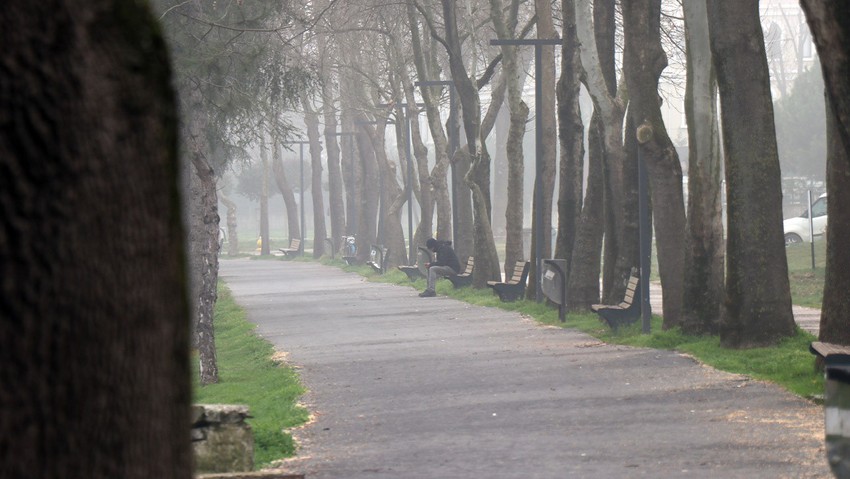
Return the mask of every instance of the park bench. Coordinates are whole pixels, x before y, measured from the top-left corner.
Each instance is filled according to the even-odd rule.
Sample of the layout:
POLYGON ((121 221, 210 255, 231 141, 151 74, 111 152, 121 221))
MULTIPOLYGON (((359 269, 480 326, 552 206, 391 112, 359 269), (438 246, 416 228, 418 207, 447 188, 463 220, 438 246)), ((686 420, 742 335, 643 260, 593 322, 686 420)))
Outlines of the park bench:
POLYGON ((447 277, 452 283, 455 288, 463 287, 468 286, 472 283, 473 276, 474 262, 474 257, 470 256, 467 261, 464 271, 458 274, 451 276, 447 277))
POLYGON ((639 282, 639 268, 632 268, 630 276, 623 301, 616 305, 593 304, 590 308, 599 315, 600 319, 608 325, 612 330, 616 331, 620 326, 634 323, 640 316, 641 312, 640 301, 637 297, 637 290, 639 282))
POLYGON ((288 257, 293 256, 300 254, 301 250, 301 238, 293 238, 290 242, 289 248, 279 248, 279 251, 283 253, 288 257))
POLYGON ((404 265, 398 266, 398 269, 405 273, 411 281, 421 278, 427 278, 427 269, 425 264, 432 262, 432 256, 430 251, 426 247, 418 246, 418 260, 416 265, 404 265))
POLYGON ((525 293, 526 284, 531 262, 523 261, 516 261, 512 276, 506 282, 488 281, 487 283, 488 287, 492 288, 499 297, 502 302, 511 302, 522 298, 525 293))
POLYGON ((386 272, 386 263, 385 263, 387 252, 387 248, 385 248, 381 245, 376 245, 372 244, 370 254, 370 260, 366 263, 374 270, 378 273, 382 274, 386 272))

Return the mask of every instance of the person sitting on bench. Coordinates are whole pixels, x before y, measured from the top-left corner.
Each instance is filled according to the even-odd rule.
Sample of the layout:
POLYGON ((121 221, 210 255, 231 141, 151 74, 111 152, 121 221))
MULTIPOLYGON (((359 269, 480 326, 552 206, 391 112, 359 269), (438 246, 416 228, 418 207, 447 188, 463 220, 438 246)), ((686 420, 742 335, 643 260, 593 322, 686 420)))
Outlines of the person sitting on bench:
POLYGON ((427 289, 418 295, 421 297, 431 297, 436 296, 435 287, 436 280, 440 277, 446 277, 456 275, 460 268, 459 260, 451 246, 451 243, 447 241, 439 241, 433 238, 429 238, 426 242, 427 249, 435 254, 436 258, 434 262, 425 264, 428 271, 427 284, 427 289))

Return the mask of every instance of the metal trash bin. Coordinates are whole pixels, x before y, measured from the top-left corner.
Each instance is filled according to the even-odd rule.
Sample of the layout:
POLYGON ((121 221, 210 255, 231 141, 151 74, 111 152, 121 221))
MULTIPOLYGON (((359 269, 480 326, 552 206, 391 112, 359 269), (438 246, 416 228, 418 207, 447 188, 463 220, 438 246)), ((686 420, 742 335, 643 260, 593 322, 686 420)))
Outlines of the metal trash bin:
POLYGON ((850 478, 850 354, 829 354, 824 357, 826 381, 825 386, 825 417, 826 449, 828 461, 834 475, 839 478, 850 478))
POLYGON ((559 305, 559 318, 561 322, 565 322, 567 305, 567 290, 566 277, 567 259, 543 259, 543 270, 541 286, 543 294, 552 302, 559 305))

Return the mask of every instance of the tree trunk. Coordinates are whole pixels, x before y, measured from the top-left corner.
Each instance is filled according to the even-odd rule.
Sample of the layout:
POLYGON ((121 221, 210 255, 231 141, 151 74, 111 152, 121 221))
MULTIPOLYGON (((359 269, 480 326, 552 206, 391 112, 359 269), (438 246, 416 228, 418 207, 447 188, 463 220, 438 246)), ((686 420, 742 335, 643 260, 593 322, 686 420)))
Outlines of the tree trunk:
POLYGON ((722 208, 720 139, 717 118, 716 78, 712 62, 709 39, 706 6, 705 2, 686 2, 684 6, 687 53, 687 83, 685 108, 688 126, 689 147, 688 190, 688 230, 686 248, 682 325, 683 331, 689 334, 719 334, 719 322, 724 291, 724 246, 722 215, 722 208))
POLYGON ((11 2, 0 7, 0 21, 4 26, 0 63, 0 229, 0 343, 0 378, 0 468, 4 477, 191 478, 192 458, 188 437, 190 400, 189 327, 183 232, 178 191, 177 116, 166 51, 158 26, 143 3, 98 0, 11 2))
MULTIPOLYGON (((344 108, 341 114, 341 123, 344 131, 349 132, 345 139, 346 145, 341 156, 341 166, 346 202, 345 200, 346 211, 345 234, 349 236, 354 235, 358 232, 359 213, 362 201, 362 191, 358 188, 362 183, 360 178, 361 168, 361 161, 357 153, 356 134, 353 116, 350 109, 344 108)), ((344 95, 344 85, 340 91, 344 95)))
POLYGON ((306 96, 302 96, 302 103, 305 113, 305 123, 307 127, 307 135, 309 143, 309 150, 311 161, 311 189, 313 208, 313 258, 320 258, 324 253, 324 241, 327 236, 325 221, 324 203, 322 185, 322 148, 320 139, 318 114, 313 109, 306 96))
POLYGON ((371 244, 376 243, 377 221, 381 193, 379 173, 374 151, 369 140, 366 125, 359 125, 359 133, 356 138, 360 162, 360 171, 358 176, 360 183, 357 188, 361 193, 361 202, 358 211, 358 229, 356 237, 357 259, 358 263, 365 263, 369 258, 371 244))
POLYGON ((625 289, 624 279, 628 278, 630 268, 638 263, 638 240, 636 176, 637 172, 634 158, 627 157, 622 134, 625 107, 622 99, 615 97, 617 90, 614 59, 614 0, 596 0, 591 12, 591 0, 575 0, 576 19, 594 19, 593 23, 586 21, 576 21, 576 32, 579 40, 581 61, 586 73, 585 83, 592 97, 602 125, 602 145, 604 153, 604 189, 605 255, 603 286, 603 302, 618 302, 622 299, 625 289))
MULTIPOLYGON (((552 246, 552 211, 557 159, 557 141, 556 102, 544 101, 535 109, 541 116, 542 159, 541 182, 535 182, 532 212, 542 208, 542 215, 532 214, 532 236, 530 258, 537 257, 536 247, 538 242, 536 238, 539 233, 543 234, 540 258, 551 258, 552 246), (542 199, 542 205, 535 204, 538 197, 542 199), (537 225, 538 218, 542 218, 543 225, 537 225), (536 192, 537 187, 542 188, 542 195, 536 192)), ((555 75, 554 46, 542 47, 540 58, 542 77, 539 79, 544 98, 556 98, 556 79, 555 75)), ((553 23, 551 7, 551 0, 535 0, 535 10, 537 17, 537 37, 543 39, 557 38, 553 23)), ((532 260, 526 291, 527 298, 533 298, 536 294, 540 274, 537 270, 537 264, 532 260)))
MULTIPOLYGON (((845 150, 850 152, 850 85, 847 81, 850 76, 850 58, 847 53, 850 45, 850 13, 843 2, 833 2, 822 0, 801 0, 801 5, 805 13, 817 50, 822 70, 827 97, 831 103, 836 123, 836 131, 845 150)), ((831 197, 830 202, 836 206, 831 197)))
POLYGON ((489 185, 490 179, 490 162, 485 143, 480 136, 480 102, 477 89, 467 74, 461 53, 460 39, 457 31, 456 6, 452 0, 442 0, 446 31, 447 48, 452 77, 460 99, 471 166, 464 179, 472 194, 474 209, 473 223, 475 266, 473 274, 473 287, 484 288, 488 280, 499 280, 501 276, 490 220, 491 211, 489 185))
POLYGON ((725 308, 720 330, 721 344, 727 347, 742 348, 772 345, 781 339, 796 334, 796 325, 792 316, 787 264, 782 227, 782 193, 769 80, 757 0, 742 0, 730 2, 712 0, 707 3, 711 48, 715 64, 720 95, 728 210, 727 271, 725 308))
MULTIPOLYGON (((448 188, 447 173, 449 166, 449 145, 441 122, 438 96, 433 94, 438 90, 434 87, 421 87, 420 91, 425 107, 427 121, 434 143, 435 166, 429 173, 427 157, 423 160, 417 155, 417 167, 420 189, 420 202, 421 214, 414 238, 415 244, 422 244, 433 235, 433 215, 436 206, 437 219, 436 238, 443 240, 452 239, 452 207, 448 188)), ((408 22, 411 34, 411 44, 417 77, 424 80, 437 78, 439 73, 430 71, 426 58, 426 49, 420 39, 420 33, 415 8, 412 3, 407 3, 408 22)))
MULTIPOLYGON (((327 150, 329 205, 332 243, 335 251, 342 247, 340 242, 345 230, 345 206, 343 196, 343 189, 340 162, 341 151, 338 143, 336 111, 331 87, 328 85, 330 77, 323 86, 324 137, 327 150)), ((326 78, 331 74, 326 73, 326 78)))
POLYGON ((273 152, 273 160, 272 167, 276 184, 283 198, 286 211, 286 217, 288 228, 289 241, 295 238, 303 239, 300 229, 300 218, 298 212, 298 205, 295 199, 294 193, 287 179, 280 152, 279 138, 275 134, 273 152))
POLYGON ((675 148, 667 133, 661 113, 661 101, 658 91, 658 81, 662 72, 667 65, 667 59, 661 44, 660 16, 661 12, 661 0, 636 0, 623 3, 625 47, 624 52, 625 78, 631 101, 630 112, 636 125, 639 145, 649 175, 659 272, 663 290, 663 328, 668 329, 681 325, 681 316, 683 293, 686 223, 682 185, 682 170, 675 148))
POLYGON ((224 204, 227 210, 226 221, 228 244, 228 256, 237 256, 239 253, 238 247, 237 214, 237 206, 230 198, 222 194, 220 197, 220 201, 224 204))
MULTIPOLYGON (((503 72, 508 98, 508 108, 510 112, 508 134, 505 142, 507 162, 505 214, 506 236, 506 251, 504 265, 504 271, 508 274, 513 271, 516 261, 525 260, 522 233, 523 222, 524 170, 523 141, 529 109, 522 98, 522 88, 524 84, 517 47, 505 45, 500 47, 503 57, 503 72)), ((503 39, 514 39, 514 33, 508 26, 517 24, 515 17, 503 18, 502 0, 490 0, 490 13, 498 38, 503 39)), ((514 1, 508 12, 517 12, 517 6, 514 1)))
POLYGON ((604 171, 603 130, 598 112, 594 110, 590 123, 588 135, 588 167, 587 190, 573 248, 567 294, 569 309, 576 311, 589 311, 591 306, 600 302, 600 288, 601 258, 605 225, 600 219, 603 215, 604 187, 604 171))
POLYGON ((826 266, 819 333, 819 339, 825 342, 850 345, 850 295, 847 294, 850 289, 850 250, 843 241, 850 232, 850 194, 850 152, 842 145, 840 135, 838 131, 839 125, 828 94, 826 105, 827 121, 827 190, 828 194, 827 211, 829 222, 827 237, 826 266))
POLYGON ((582 209, 584 149, 584 129, 579 102, 582 70, 576 33, 574 0, 562 0, 563 22, 563 43, 561 53, 562 64, 560 77, 557 88, 559 126, 560 156, 558 214, 558 232, 554 254, 554 257, 568 259, 567 275, 570 276, 572 255, 582 209))
POLYGON ((269 218, 269 211, 268 207, 269 193, 268 183, 269 179, 269 168, 268 153, 265 138, 265 132, 261 127, 260 144, 260 151, 262 175, 261 182, 260 207, 260 219, 261 255, 266 256, 270 255, 269 218))
POLYGON ((850 90, 846 81, 850 74, 850 60, 848 56, 850 32, 850 16, 844 4, 819 0, 802 0, 801 4, 804 10, 817 47, 825 84, 827 103, 826 111, 828 144, 827 163, 827 181, 829 226, 827 240, 826 268, 819 336, 820 341, 850 345, 850 297, 846 294, 850 287, 850 251, 843 242, 850 232, 850 160, 850 90))
MULTIPOLYGON (((401 211, 406 202, 406 193, 399 184, 397 179, 398 169, 395 163, 389 161, 386 154, 385 135, 385 124, 380 124, 373 130, 369 128, 369 135, 378 166, 378 174, 382 176, 383 186, 383 194, 387 201, 387 205, 382 212, 383 216, 384 235, 382 243, 387 249, 387 256, 385 260, 389 268, 393 269, 397 266, 406 263, 407 251, 401 218, 401 211)), ((399 157, 403 158, 404 143, 400 140, 397 144, 399 151, 399 157)), ((405 127, 397 125, 397 138, 403 138, 398 129, 405 127)), ((378 121, 385 122, 388 117, 380 116, 378 121)))

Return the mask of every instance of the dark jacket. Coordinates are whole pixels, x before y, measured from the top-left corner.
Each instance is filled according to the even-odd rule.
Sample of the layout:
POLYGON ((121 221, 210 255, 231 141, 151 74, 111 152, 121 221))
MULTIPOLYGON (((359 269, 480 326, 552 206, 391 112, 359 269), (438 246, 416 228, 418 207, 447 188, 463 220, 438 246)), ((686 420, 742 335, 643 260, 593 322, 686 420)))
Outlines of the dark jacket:
POLYGON ((460 272, 460 266, 458 258, 449 243, 440 241, 435 250, 436 256, 435 261, 431 263, 431 266, 448 266, 455 270, 456 274, 460 272))

